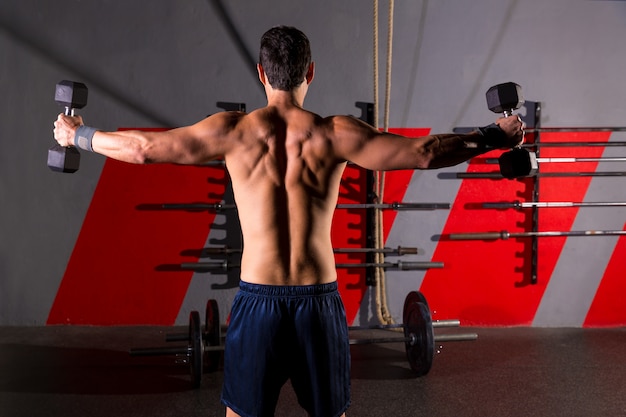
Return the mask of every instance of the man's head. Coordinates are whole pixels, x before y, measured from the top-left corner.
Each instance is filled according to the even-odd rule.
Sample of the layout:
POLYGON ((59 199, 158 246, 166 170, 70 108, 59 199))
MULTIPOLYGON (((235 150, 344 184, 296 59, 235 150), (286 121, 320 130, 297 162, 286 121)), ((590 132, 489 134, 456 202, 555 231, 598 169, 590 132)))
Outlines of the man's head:
POLYGON ((298 87, 304 81, 311 64, 311 54, 309 41, 305 34, 296 28, 284 26, 278 26, 269 30, 262 36, 261 41, 259 57, 259 62, 269 83, 274 89, 286 91, 291 91, 298 87))

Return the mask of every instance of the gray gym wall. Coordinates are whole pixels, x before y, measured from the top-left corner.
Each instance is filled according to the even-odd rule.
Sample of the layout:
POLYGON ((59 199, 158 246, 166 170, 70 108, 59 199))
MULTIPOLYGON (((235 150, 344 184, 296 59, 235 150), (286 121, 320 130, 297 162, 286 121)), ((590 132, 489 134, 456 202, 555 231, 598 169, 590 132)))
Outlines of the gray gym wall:
MULTIPOLYGON (((305 105, 319 114, 358 114, 354 101, 372 101, 372 1, 362 0, 328 0, 306 1, 282 0, 152 0, 66 0, 62 2, 39 0, 5 0, 0 3, 0 83, 4 104, 0 116, 2 148, 0 159, 0 325, 44 325, 103 165, 104 157, 83 153, 79 172, 70 176, 53 173, 46 166, 47 149, 52 145, 52 124, 60 109, 53 101, 54 84, 63 79, 81 80, 90 87, 89 105, 81 112, 88 124, 107 129, 129 126, 157 127, 190 124, 217 110, 215 101, 245 102, 250 110, 265 103, 254 69, 259 37, 267 28, 279 24, 296 25, 310 36, 317 73, 305 105)), ((626 84, 622 73, 626 59, 626 1, 541 0, 403 0, 395 3, 395 10, 390 125, 394 127, 430 127, 435 132, 449 132, 453 127, 487 124, 495 118, 485 107, 484 91, 493 84, 513 80, 523 86, 526 99, 543 102, 543 124, 552 126, 623 125, 626 112, 626 84)), ((407 230, 421 230, 426 250, 432 252, 428 237, 439 232, 429 216, 429 224, 406 224, 393 230, 390 239, 401 243, 407 230)), ((433 181, 413 192, 426 193, 429 201, 452 201, 457 186, 433 181)), ((387 2, 381 1, 381 76, 384 72, 387 2)), ((407 288, 390 288, 390 305, 401 305, 407 288)), ((222 306, 230 305, 230 293, 217 298, 222 306)), ((625 220, 621 210, 612 223, 620 227, 625 220)), ((541 324, 551 325, 551 315, 544 312, 541 324)))

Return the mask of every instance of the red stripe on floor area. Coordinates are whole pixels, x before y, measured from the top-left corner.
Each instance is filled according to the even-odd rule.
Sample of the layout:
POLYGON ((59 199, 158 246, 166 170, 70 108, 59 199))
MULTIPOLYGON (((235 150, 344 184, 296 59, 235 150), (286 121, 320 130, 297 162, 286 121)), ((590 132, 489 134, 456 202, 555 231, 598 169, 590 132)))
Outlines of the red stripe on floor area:
POLYGON ((131 325, 139 324, 172 325, 176 319, 192 276, 192 272, 178 270, 171 266, 185 262, 193 262, 198 259, 183 258, 181 251, 202 248, 214 219, 214 212, 165 211, 157 209, 142 209, 142 205, 157 205, 168 203, 206 202, 209 194, 219 202, 223 195, 228 179, 223 168, 158 165, 140 166, 107 160, 48 318, 47 324, 131 325))

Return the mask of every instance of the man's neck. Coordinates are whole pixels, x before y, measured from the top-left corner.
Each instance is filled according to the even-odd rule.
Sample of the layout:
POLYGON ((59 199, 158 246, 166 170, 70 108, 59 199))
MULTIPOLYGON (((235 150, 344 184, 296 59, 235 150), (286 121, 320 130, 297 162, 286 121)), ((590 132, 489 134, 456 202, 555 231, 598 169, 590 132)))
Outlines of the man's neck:
POLYGON ((302 108, 304 100, 306 93, 306 88, 299 87, 290 91, 278 90, 270 87, 266 89, 266 93, 268 104, 268 106, 287 107, 298 107, 302 108))

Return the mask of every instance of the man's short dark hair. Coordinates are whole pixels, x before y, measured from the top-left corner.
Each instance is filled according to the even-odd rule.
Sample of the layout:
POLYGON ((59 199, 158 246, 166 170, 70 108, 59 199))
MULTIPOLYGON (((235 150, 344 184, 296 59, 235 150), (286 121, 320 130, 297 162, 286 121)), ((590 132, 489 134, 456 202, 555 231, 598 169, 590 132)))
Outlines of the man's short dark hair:
POLYGON ((295 27, 279 26, 269 30, 262 36, 261 41, 259 57, 259 61, 271 86, 275 89, 286 91, 292 91, 304 81, 311 61, 310 43, 306 35, 295 27))

